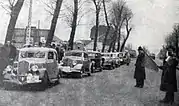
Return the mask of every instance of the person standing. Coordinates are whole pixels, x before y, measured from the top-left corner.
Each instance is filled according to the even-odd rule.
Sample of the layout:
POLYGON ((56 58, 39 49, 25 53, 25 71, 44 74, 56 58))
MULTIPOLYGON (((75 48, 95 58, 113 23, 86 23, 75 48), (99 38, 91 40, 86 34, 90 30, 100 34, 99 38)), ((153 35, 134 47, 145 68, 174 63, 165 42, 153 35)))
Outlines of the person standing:
POLYGON ((172 46, 167 48, 166 58, 163 63, 163 66, 158 66, 159 68, 163 70, 162 73, 161 79, 160 90, 166 92, 164 99, 159 101, 159 102, 164 103, 171 103, 171 105, 174 101, 174 92, 177 92, 177 86, 176 71, 176 67, 178 64, 177 58, 174 55, 174 49, 172 46))
POLYGON ((144 66, 145 62, 144 64, 145 58, 145 54, 141 46, 137 48, 139 49, 138 50, 139 54, 136 61, 135 67, 134 78, 136 79, 136 83, 135 87, 143 88, 144 84, 145 76, 146 78, 145 69, 145 64, 144 66))
POLYGON ((13 63, 16 58, 17 52, 17 50, 15 46, 14 45, 15 41, 13 39, 10 44, 10 49, 9 58, 11 65, 13 63))
POLYGON ((64 56, 64 52, 63 48, 61 48, 59 54, 59 61, 61 61, 64 56))

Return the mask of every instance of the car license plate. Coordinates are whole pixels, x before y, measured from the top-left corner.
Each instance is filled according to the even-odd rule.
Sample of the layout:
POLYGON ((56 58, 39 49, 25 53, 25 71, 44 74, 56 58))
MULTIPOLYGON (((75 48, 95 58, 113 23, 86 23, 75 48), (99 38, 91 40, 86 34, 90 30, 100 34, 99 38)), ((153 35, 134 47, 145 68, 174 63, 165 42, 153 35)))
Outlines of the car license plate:
POLYGON ((27 79, 27 83, 39 82, 39 76, 28 76, 27 79))

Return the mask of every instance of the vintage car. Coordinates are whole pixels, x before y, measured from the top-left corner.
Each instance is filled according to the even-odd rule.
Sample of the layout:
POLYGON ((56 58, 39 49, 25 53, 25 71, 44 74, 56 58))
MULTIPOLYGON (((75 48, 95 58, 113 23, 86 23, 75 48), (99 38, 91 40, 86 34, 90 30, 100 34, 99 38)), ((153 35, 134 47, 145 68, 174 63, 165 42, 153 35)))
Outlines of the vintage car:
POLYGON ((73 50, 65 52, 65 54, 62 60, 60 70, 61 68, 62 74, 63 75, 80 75, 78 76, 83 77, 83 75, 87 74, 89 77, 91 74, 91 62, 88 56, 88 53, 86 51, 80 50, 73 50))
POLYGON ((111 54, 111 59, 112 59, 115 66, 115 67, 119 67, 121 63, 120 61, 119 54, 118 52, 114 52, 112 53, 111 54))
POLYGON ((39 83, 45 86, 46 86, 51 83, 59 83, 60 75, 60 71, 59 71, 57 54, 56 50, 52 49, 52 48, 34 47, 24 47, 26 48, 20 48, 17 60, 12 64, 14 65, 8 65, 3 72, 4 79, 3 80, 3 81, 5 85, 11 83, 19 85, 23 85, 39 83))
POLYGON ((88 57, 89 57, 92 63, 91 68, 92 73, 96 71, 96 70, 101 71, 102 71, 102 60, 101 53, 96 51, 88 51, 87 54, 88 52, 88 57))
POLYGON ((124 52, 117 52, 120 64, 120 65, 124 64, 124 52))
POLYGON ((109 53, 101 53, 102 55, 102 64, 103 68, 107 68, 114 69, 115 68, 115 64, 114 64, 112 59, 111 56, 113 54, 109 53))
POLYGON ((124 62, 124 64, 129 65, 131 61, 130 55, 129 52, 124 52, 124 58, 123 56, 124 62))

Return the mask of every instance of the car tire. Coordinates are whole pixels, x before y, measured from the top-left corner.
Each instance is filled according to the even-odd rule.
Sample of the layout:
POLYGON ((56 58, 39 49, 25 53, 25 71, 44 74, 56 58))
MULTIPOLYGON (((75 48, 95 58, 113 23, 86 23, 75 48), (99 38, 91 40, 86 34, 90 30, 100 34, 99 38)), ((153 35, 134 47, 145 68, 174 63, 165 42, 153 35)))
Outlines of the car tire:
POLYGON ((92 71, 91 68, 93 65, 94 64, 90 63, 89 68, 86 69, 88 73, 87 74, 89 76, 91 76, 92 71), (88 71, 89 71, 90 72, 88 72, 88 71))
POLYGON ((92 63, 91 68, 91 72, 94 73, 94 65, 92 63))
POLYGON ((43 77, 42 80, 42 86, 44 87, 48 87, 50 83, 49 78, 47 72, 45 72, 43 77))
POLYGON ((56 79, 55 84, 59 84, 60 82, 61 77, 61 73, 59 72, 57 76, 57 81, 56 79))

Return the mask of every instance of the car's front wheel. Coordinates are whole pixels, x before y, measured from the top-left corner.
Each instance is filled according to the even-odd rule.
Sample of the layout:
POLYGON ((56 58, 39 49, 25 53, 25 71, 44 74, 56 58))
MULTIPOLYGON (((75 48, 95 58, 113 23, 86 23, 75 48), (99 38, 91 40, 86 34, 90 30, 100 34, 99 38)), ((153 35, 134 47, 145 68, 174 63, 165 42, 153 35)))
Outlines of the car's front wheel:
POLYGON ((59 72, 57 76, 57 81, 56 79, 55 84, 59 84, 60 83, 61 73, 59 72))

